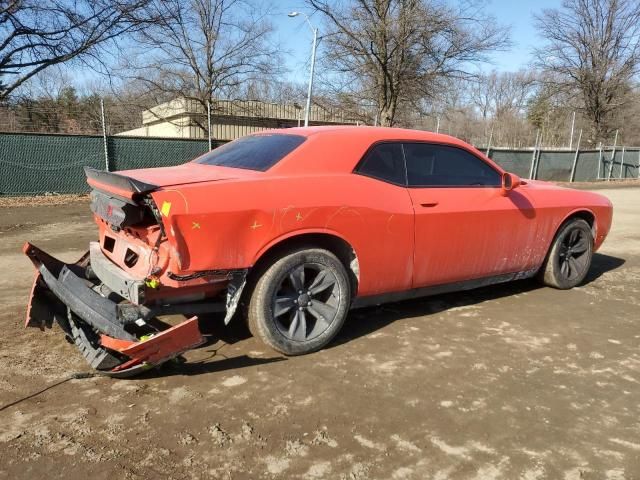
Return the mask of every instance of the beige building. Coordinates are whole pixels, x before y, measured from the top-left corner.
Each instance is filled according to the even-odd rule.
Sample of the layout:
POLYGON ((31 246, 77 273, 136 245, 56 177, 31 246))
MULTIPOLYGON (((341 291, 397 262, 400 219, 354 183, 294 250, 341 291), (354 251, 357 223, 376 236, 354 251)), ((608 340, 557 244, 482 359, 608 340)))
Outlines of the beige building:
MULTIPOLYGON (((211 103, 212 138, 216 140, 232 140, 259 131, 277 128, 287 128, 303 125, 304 120, 304 108, 294 104, 276 104, 257 101, 217 100, 211 103)), ((116 134, 126 136, 162 137, 207 139, 207 112, 205 107, 195 100, 179 98, 142 112, 142 127, 116 134)), ((311 109, 309 125, 327 125, 356 124, 356 121, 345 117, 343 112, 327 110, 314 105, 311 109)))

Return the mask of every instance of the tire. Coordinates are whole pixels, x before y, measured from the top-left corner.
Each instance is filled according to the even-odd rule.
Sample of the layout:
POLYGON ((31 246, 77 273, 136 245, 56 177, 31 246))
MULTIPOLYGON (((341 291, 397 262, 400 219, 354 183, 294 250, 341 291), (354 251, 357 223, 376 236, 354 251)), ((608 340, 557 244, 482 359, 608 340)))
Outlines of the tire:
POLYGON ((332 340, 344 324, 349 308, 351 300, 350 284, 345 267, 333 253, 323 249, 306 247, 290 251, 276 260, 262 272, 251 294, 248 310, 248 323, 251 333, 275 350, 289 356, 306 354, 319 350, 332 340))
POLYGON ((562 225, 555 237, 545 261, 538 275, 539 280, 546 285, 558 289, 570 289, 582 283, 588 272, 591 264, 593 253, 593 236, 590 225, 583 219, 575 218, 569 220, 562 225))

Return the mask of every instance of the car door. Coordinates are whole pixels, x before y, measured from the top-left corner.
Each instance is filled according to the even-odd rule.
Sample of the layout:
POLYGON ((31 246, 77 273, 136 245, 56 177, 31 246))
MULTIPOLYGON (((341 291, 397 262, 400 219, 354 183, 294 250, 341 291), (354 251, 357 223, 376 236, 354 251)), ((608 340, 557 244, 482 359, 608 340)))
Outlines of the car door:
POLYGON ((420 287, 450 283, 521 271, 531 268, 530 247, 535 240, 535 210, 528 197, 521 191, 515 190, 505 195, 501 188, 501 173, 495 167, 469 151, 456 146, 424 143, 404 143, 403 148, 407 172, 407 182, 415 214, 415 245, 413 287, 420 287))
POLYGON ((414 225, 413 206, 406 187, 406 178, 402 144, 398 142, 380 142, 371 146, 356 168, 355 173, 363 178, 353 184, 355 188, 351 195, 351 205, 360 205, 361 218, 365 221, 354 236, 362 239, 362 247, 359 251, 360 261, 361 284, 358 291, 360 295, 371 295, 411 289, 413 277, 414 225))

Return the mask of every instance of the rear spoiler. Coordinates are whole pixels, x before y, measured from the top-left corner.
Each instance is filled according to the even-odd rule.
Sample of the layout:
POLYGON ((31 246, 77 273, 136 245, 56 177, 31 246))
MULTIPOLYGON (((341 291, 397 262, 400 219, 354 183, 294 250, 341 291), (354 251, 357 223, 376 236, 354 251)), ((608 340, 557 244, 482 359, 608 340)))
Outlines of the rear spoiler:
POLYGON ((160 186, 137 180, 127 176, 116 173, 100 170, 85 166, 84 169, 88 184, 93 188, 125 198, 132 199, 136 196, 151 192, 157 190, 160 186))

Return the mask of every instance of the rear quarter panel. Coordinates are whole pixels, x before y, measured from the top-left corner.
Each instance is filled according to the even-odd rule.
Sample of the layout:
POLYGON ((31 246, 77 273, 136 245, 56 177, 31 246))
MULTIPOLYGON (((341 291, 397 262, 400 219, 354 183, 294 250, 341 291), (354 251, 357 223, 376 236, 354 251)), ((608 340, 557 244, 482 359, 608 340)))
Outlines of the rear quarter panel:
POLYGON ((264 175, 252 180, 210 182, 154 192, 153 198, 161 211, 169 239, 174 247, 182 273, 204 270, 250 268, 269 247, 290 237, 306 233, 328 233, 341 238, 351 245, 357 257, 359 266, 359 295, 367 295, 411 288, 413 262, 413 212, 410 199, 406 189, 351 173, 325 175, 276 177, 264 175))

